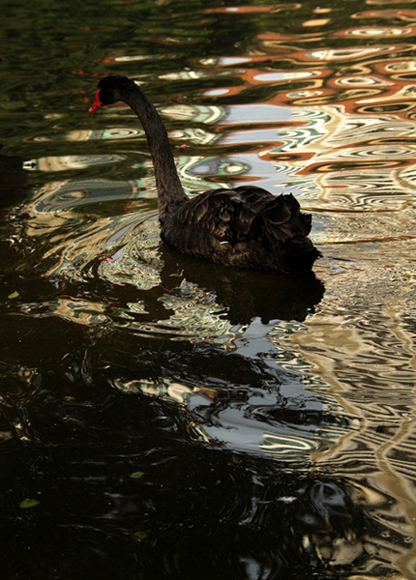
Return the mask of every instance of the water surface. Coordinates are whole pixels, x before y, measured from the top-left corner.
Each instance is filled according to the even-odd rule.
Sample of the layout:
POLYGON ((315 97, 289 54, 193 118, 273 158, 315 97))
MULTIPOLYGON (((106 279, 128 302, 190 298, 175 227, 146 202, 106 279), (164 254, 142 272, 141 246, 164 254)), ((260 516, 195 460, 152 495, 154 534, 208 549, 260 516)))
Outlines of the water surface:
POLYGON ((2 2, 0 201, 0 446, 1 564, 5 577, 32 579, 59 578, 227 578, 240 579, 311 578, 414 578, 415 572, 415 248, 415 62, 416 3, 377 0, 315 3, 141 2, 108 1, 92 4, 2 2), (181 257, 161 244, 153 170, 144 134, 134 114, 121 103, 87 116, 99 79, 107 74, 126 74, 143 85, 165 121, 182 182, 188 194, 239 183, 261 185, 276 194, 292 192, 313 218, 312 238, 323 254, 310 276, 286 277, 231 270, 181 257))

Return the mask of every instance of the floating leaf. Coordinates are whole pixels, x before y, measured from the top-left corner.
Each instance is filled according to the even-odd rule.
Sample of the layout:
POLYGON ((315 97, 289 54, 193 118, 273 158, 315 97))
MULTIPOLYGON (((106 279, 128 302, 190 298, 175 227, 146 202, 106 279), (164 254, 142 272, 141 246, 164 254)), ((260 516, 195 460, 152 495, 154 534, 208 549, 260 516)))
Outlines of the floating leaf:
POLYGON ((145 473, 141 471, 137 471, 132 473, 131 473, 129 477, 134 479, 138 479, 142 477, 144 474, 145 473))
POLYGON ((27 498, 20 503, 20 508, 24 509, 36 506, 37 505, 41 502, 38 501, 33 499, 27 498))
POLYGON ((9 295, 8 298, 9 299, 14 299, 20 296, 19 292, 17 291, 15 291, 9 295))
POLYGON ((133 534, 133 536, 134 538, 140 541, 145 539, 147 535, 145 531, 138 531, 133 534))
POLYGON ((178 273, 172 273, 168 276, 171 277, 178 277, 178 278, 182 277, 182 274, 178 273))

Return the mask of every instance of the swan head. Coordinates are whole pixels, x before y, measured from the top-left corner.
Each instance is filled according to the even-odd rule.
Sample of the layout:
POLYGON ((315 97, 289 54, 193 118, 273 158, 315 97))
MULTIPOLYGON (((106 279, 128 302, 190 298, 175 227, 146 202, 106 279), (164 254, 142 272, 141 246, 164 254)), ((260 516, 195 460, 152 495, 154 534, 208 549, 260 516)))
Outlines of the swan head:
POLYGON ((130 79, 120 76, 107 76, 99 81, 94 103, 91 107, 88 112, 93 113, 96 109, 106 105, 112 104, 122 99, 122 94, 131 89, 131 85, 134 84, 130 79))

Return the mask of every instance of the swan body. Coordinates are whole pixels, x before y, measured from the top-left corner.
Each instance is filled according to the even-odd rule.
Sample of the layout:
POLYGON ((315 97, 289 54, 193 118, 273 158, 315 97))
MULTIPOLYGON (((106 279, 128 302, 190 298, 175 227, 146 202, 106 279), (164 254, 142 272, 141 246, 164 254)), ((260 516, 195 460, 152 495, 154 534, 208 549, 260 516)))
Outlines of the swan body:
POLYGON ((243 186, 232 189, 209 190, 191 199, 184 192, 176 169, 170 144, 164 125, 154 106, 139 86, 126 77, 110 76, 99 81, 95 102, 89 110, 90 114, 99 107, 119 101, 126 102, 139 117, 146 135, 154 166, 158 196, 159 219, 161 224, 161 237, 168 245, 183 253, 229 266, 287 273, 309 271, 320 253, 308 237, 311 227, 311 216, 301 212, 299 204, 292 194, 276 196, 259 187, 243 186))

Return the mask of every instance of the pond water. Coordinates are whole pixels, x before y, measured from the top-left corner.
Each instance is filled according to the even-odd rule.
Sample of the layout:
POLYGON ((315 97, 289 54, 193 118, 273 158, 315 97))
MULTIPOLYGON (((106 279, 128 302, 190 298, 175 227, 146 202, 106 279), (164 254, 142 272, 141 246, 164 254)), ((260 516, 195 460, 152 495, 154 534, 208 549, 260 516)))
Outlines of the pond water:
POLYGON ((2 92, 0 149, 0 568, 5 579, 231 579, 381 578, 410 579, 416 577, 416 305, 416 145, 416 0, 379 0, 288 3, 179 0, 25 3, 0 1, 2 11, 0 79, 2 92), (188 194, 238 183, 261 185, 276 194, 292 192, 313 218, 312 238, 323 254, 310 276, 287 277, 227 269, 179 256, 161 243, 153 169, 142 127, 130 109, 120 103, 88 116, 98 80, 108 74, 128 75, 142 84, 165 120, 180 176, 188 194))

